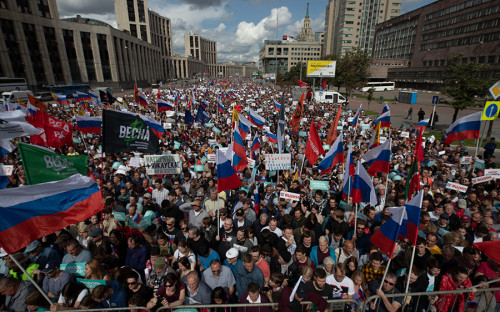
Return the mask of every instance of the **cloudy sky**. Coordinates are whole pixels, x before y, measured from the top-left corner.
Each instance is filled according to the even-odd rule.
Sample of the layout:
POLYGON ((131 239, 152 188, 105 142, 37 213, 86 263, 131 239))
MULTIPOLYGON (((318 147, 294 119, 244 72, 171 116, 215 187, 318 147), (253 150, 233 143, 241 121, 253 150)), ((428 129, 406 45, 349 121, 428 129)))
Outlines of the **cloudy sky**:
MULTIPOLYGON (((310 2, 309 13, 313 32, 323 31, 324 24, 325 10, 328 0, 147 0, 148 6, 152 10, 171 19, 173 36, 174 53, 184 55, 184 35, 190 31, 217 42, 218 56, 218 62, 233 61, 239 62, 246 61, 257 61, 259 52, 265 39, 274 39, 286 35, 294 36, 298 34, 303 24, 307 3, 310 2)), ((72 17, 78 14, 104 21, 116 27, 116 23, 113 0, 58 0, 58 7, 61 18, 72 17)), ((402 0, 402 14, 420 7, 436 0, 402 0)))

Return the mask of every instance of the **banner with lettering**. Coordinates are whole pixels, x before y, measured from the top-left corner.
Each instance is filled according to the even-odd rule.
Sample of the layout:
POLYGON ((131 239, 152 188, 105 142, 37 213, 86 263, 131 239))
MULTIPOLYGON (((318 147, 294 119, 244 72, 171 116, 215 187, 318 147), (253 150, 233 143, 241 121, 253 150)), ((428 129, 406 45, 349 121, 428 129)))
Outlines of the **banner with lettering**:
POLYGON ((30 185, 54 181, 63 180, 75 174, 79 173, 86 176, 88 171, 87 164, 87 155, 82 155, 70 156, 57 154, 46 148, 23 143, 18 143, 18 148, 20 152, 28 184, 30 185))
POLYGON ((289 153, 287 154, 266 154, 265 157, 265 166, 266 170, 286 170, 291 169, 291 154, 289 153))
POLYGON ((144 157, 146 172, 149 175, 172 174, 180 174, 181 168, 180 157, 176 154, 169 155, 145 155, 144 157))

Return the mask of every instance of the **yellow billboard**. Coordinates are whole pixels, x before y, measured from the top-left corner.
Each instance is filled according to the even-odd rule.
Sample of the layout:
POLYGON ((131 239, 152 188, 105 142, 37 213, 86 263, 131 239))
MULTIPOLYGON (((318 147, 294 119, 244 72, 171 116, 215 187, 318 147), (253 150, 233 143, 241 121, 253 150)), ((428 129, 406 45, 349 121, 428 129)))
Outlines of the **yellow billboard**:
POLYGON ((319 61, 308 61, 307 64, 307 77, 322 77, 326 78, 335 77, 336 63, 336 61, 328 60, 323 60, 319 61))

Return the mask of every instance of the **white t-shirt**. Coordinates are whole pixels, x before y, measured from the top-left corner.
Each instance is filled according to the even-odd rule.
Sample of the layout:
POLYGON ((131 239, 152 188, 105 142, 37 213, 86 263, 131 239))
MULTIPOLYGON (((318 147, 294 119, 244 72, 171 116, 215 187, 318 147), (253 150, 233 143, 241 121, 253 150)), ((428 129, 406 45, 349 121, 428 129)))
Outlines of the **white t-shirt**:
MULTIPOLYGON (((178 248, 174 253, 174 258, 178 260, 186 255, 180 252, 178 248)), ((196 258, 194 254, 192 252, 188 257, 188 259, 190 263, 194 263, 196 262, 196 258)))
POLYGON ((334 299, 338 299, 344 294, 350 295, 354 295, 355 291, 354 290, 354 286, 353 282, 350 278, 346 276, 342 281, 343 282, 337 282, 337 281, 332 273, 326 277, 326 283, 332 286, 333 290, 333 297, 334 299))
MULTIPOLYGON (((76 302, 80 302, 85 296, 89 294, 89 293, 88 289, 83 289, 78 296, 76 300, 76 301, 71 304, 73 306, 76 302)), ((60 304, 66 305, 67 304, 65 299, 61 293, 58 300, 59 305, 60 304)))

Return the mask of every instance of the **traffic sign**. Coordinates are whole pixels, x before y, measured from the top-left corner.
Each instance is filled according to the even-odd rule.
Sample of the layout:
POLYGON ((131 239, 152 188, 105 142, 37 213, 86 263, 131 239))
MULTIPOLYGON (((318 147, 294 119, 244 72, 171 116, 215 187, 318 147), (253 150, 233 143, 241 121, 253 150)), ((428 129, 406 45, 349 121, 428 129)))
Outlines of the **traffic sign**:
POLYGON ((439 96, 433 96, 432 103, 433 105, 437 105, 439 101, 439 96))
POLYGON ((482 120, 495 120, 497 117, 499 113, 500 109, 500 101, 487 101, 485 105, 481 119, 482 120))
POLYGON ((491 95, 492 95, 495 100, 499 98, 497 97, 500 97, 500 81, 498 81, 491 87, 490 87, 489 91, 491 95))

